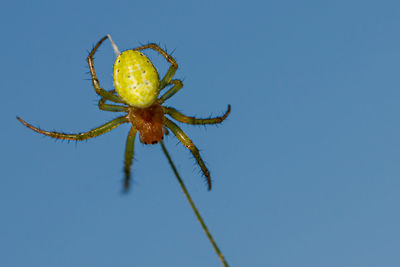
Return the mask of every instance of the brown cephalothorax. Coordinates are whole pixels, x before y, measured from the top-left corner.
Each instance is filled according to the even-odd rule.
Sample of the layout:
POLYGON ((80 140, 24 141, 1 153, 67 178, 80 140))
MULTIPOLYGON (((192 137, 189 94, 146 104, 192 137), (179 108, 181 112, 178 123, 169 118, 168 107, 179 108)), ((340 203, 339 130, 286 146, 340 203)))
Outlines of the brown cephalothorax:
POLYGON ((139 133, 140 137, 140 141, 145 144, 156 144, 163 139, 163 122, 164 114, 162 106, 156 101, 154 104, 147 108, 141 108, 129 107, 128 116, 129 120, 135 128, 139 133))

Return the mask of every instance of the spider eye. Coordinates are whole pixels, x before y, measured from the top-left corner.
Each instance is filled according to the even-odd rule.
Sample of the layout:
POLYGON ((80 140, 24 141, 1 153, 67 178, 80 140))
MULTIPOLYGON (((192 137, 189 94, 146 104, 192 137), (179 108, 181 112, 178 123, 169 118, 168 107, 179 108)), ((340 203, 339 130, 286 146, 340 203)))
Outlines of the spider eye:
POLYGON ((144 108, 148 107, 154 103, 158 96, 159 76, 157 71, 147 56, 137 51, 132 50, 128 50, 121 53, 115 61, 113 74, 114 80, 114 85, 117 92, 129 105, 140 108, 144 108))

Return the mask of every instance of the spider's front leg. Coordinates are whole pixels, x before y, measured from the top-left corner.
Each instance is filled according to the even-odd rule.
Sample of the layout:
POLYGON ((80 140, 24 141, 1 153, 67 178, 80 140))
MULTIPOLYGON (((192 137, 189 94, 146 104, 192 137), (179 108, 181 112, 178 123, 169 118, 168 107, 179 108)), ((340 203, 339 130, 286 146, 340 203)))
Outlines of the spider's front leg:
POLYGON ((127 138, 125 150, 124 170, 125 177, 124 184, 124 191, 127 192, 129 188, 130 184, 130 175, 131 173, 130 168, 132 164, 134 151, 134 144, 137 131, 134 127, 131 127, 130 131, 127 138))
POLYGON ((203 173, 207 180, 208 186, 208 190, 211 190, 211 182, 210 173, 206 166, 201 157, 198 149, 197 148, 186 134, 173 122, 165 117, 164 118, 164 125, 172 131, 177 138, 184 146, 190 150, 195 159, 199 165, 203 173))
POLYGON ((92 79, 92 83, 95 90, 97 94, 106 99, 117 103, 125 103, 119 96, 109 92, 101 88, 99 81, 96 74, 94 66, 93 57, 95 53, 99 47, 108 37, 109 36, 105 36, 97 43, 89 54, 87 60, 89 67, 90 72, 92 79))
POLYGON ((80 141, 89 139, 103 134, 111 130, 124 123, 130 122, 126 116, 121 116, 109 122, 91 130, 87 132, 74 134, 70 134, 55 132, 46 131, 38 128, 26 122, 18 116, 17 118, 22 124, 34 131, 41 134, 57 139, 72 140, 80 141))
POLYGON ((147 49, 152 49, 154 50, 163 56, 171 65, 163 78, 160 83, 159 88, 160 91, 168 85, 171 81, 178 67, 178 65, 175 59, 160 47, 156 44, 152 43, 145 45, 132 49, 136 51, 147 49))

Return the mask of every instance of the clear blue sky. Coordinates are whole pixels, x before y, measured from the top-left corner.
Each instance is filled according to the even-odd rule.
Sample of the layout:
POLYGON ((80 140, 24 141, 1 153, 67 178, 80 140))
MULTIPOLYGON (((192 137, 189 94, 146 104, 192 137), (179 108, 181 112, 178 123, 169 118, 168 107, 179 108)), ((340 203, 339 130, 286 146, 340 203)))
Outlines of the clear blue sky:
MULTIPOLYGON (((111 119, 115 114, 99 111, 96 105, 98 98, 91 85, 85 60, 89 49, 104 35, 110 33, 122 51, 143 43, 155 41, 174 53, 180 67, 175 77, 184 79, 184 88, 167 103, 190 115, 206 116, 221 114, 230 103, 233 112, 224 124, 218 127, 181 126, 199 147, 212 173, 214 189, 209 192, 189 152, 172 137, 167 138, 166 144, 199 208, 231 266, 317 267, 324 266, 400 266, 400 74, 399 1, 90 1, 26 1, 4 2, 0 11, 1 44, 0 84, 2 95, 1 113, 0 244, 0 266, 14 267, 147 266, 220 266, 219 261, 194 216, 159 146, 137 145, 133 170, 135 182, 130 195, 121 195, 123 153, 128 126, 123 126, 103 136, 78 144, 55 141, 32 132, 17 122, 16 115, 45 129, 72 132, 86 131, 111 119)), ((108 41, 96 56, 95 64, 103 86, 112 89, 113 52, 108 41)), ((168 65, 159 57, 149 53, 162 74, 168 65)))

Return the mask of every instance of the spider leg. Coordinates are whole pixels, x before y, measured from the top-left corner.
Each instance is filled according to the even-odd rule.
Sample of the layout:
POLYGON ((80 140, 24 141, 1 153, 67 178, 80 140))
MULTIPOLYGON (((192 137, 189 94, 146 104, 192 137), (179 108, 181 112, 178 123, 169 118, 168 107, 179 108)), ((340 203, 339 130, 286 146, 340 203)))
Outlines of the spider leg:
POLYGON ((228 105, 228 108, 224 115, 223 115, 219 117, 211 118, 199 119, 194 117, 190 117, 183 114, 178 111, 174 108, 170 107, 163 107, 164 112, 169 115, 176 120, 180 122, 190 124, 196 125, 203 124, 201 125, 210 124, 218 124, 225 120, 229 114, 231 109, 230 105, 228 105))
POLYGON ((101 110, 115 112, 128 112, 128 107, 124 106, 108 104, 105 104, 106 100, 105 98, 101 98, 98 103, 98 105, 101 110))
POLYGON ((152 43, 145 45, 132 49, 136 51, 147 49, 152 49, 154 50, 163 56, 171 65, 163 78, 160 83, 159 90, 161 90, 167 86, 171 81, 171 80, 175 73, 178 67, 178 65, 174 58, 156 44, 152 43))
POLYGON ((131 127, 130 131, 127 138, 125 151, 124 170, 125 177, 124 184, 124 191, 127 192, 129 188, 130 184, 130 175, 131 173, 130 168, 132 164, 134 151, 134 144, 137 131, 134 127, 131 127))
POLYGON ((34 131, 38 132, 38 133, 58 139, 73 140, 79 141, 86 140, 91 138, 96 137, 105 133, 124 123, 129 122, 129 120, 126 116, 123 116, 116 118, 102 125, 87 132, 74 134, 69 134, 56 132, 52 132, 39 129, 21 119, 20 117, 17 117, 18 120, 27 127, 34 131))
POLYGON ((89 67, 92 79, 92 83, 95 90, 97 94, 106 99, 114 102, 121 103, 125 103, 119 96, 111 93, 101 88, 101 87, 94 68, 93 57, 95 53, 99 47, 108 37, 109 36, 105 36, 97 43, 89 54, 87 60, 89 67))
POLYGON ((171 80, 169 84, 173 84, 174 86, 165 93, 159 98, 160 103, 162 103, 164 102, 178 92, 183 86, 183 84, 181 80, 171 80))
POLYGON ((199 152, 197 148, 186 134, 173 122, 165 117, 164 118, 164 125, 172 131, 177 138, 184 146, 190 150, 201 169, 203 173, 207 180, 208 186, 208 190, 211 190, 211 182, 210 173, 202 159, 199 152))

